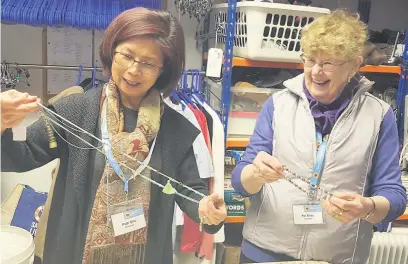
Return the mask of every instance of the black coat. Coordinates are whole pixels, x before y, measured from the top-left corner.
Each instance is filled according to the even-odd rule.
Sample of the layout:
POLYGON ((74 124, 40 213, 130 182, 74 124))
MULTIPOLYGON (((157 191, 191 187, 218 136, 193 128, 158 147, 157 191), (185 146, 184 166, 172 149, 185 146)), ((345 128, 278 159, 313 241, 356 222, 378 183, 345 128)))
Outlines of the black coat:
MULTIPOLYGON (((57 136, 58 149, 49 149, 49 140, 44 120, 40 119, 28 128, 26 142, 17 142, 12 140, 12 133, 10 129, 6 130, 2 136, 1 156, 2 162, 2 171, 25 172, 42 166, 56 158, 60 158, 60 165, 50 209, 44 248, 44 264, 68 264, 81 263, 91 207, 86 204, 93 203, 97 187, 93 187, 92 180, 94 168, 95 150, 84 150, 73 147, 57 136)), ((199 132, 189 121, 172 109, 165 106, 160 128, 151 160, 149 165, 204 194, 208 192, 207 184, 200 179, 193 151, 192 144, 199 132)), ((145 264, 172 263, 172 226, 174 207, 175 200, 180 207, 189 217, 198 222, 198 205, 174 195, 163 194, 160 188, 152 183, 148 227, 148 235, 145 256, 145 264)), ((98 131, 99 108, 101 99, 101 88, 95 88, 83 94, 74 94, 61 99, 52 108, 60 115, 89 132, 95 135, 98 131)), ((64 139, 77 146, 84 146, 84 143, 71 134, 61 131, 64 139)), ((199 201, 199 195, 185 189, 173 185, 180 192, 199 201)), ((153 180, 165 185, 167 181, 164 177, 157 174, 152 171, 151 176, 153 180)), ((208 233, 216 233, 222 225, 217 226, 203 226, 208 233)), ((84 139, 96 146, 96 140, 82 133, 78 133, 84 139)))

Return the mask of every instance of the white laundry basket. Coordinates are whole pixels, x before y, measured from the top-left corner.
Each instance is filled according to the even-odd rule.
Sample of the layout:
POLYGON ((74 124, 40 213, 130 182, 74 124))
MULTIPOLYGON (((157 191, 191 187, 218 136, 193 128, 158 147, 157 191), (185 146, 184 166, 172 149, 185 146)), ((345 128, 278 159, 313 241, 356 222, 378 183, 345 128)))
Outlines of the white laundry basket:
POLYGON ((34 251, 35 247, 32 235, 27 231, 21 228, 13 226, 5 225, 1 225, 0 236, 0 240, 1 264, 30 264, 34 263, 34 251))
MULTIPOLYGON (((319 16, 330 13, 330 9, 283 4, 279 4, 260 2, 239 2, 236 8, 236 16, 234 48, 234 56, 246 58, 254 60, 283 62, 300 62, 301 47, 300 46, 300 37, 301 30, 305 25, 309 24, 319 16)), ((226 38, 227 10, 228 4, 219 4, 213 6, 210 16, 210 32, 212 35, 216 28, 218 29, 217 38, 217 48, 224 49, 226 38)), ((209 43, 210 47, 214 47, 215 41, 213 38, 209 43)))

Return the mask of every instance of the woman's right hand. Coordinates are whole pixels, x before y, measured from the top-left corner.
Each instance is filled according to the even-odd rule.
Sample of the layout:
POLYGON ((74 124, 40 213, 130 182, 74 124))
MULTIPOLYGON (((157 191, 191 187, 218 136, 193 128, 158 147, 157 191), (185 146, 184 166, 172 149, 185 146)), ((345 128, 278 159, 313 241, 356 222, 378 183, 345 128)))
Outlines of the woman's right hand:
POLYGON ((252 165, 253 167, 253 175, 254 179, 263 183, 271 183, 283 178, 284 177, 283 172, 283 167, 280 162, 277 158, 265 152, 261 151, 257 155, 254 160, 252 165))
POLYGON ((30 113, 38 111, 39 107, 37 103, 41 100, 36 96, 32 96, 27 93, 22 93, 13 89, 3 92, 2 91, 0 95, 1 113, 1 134, 8 128, 16 126, 23 121, 26 115, 30 113))

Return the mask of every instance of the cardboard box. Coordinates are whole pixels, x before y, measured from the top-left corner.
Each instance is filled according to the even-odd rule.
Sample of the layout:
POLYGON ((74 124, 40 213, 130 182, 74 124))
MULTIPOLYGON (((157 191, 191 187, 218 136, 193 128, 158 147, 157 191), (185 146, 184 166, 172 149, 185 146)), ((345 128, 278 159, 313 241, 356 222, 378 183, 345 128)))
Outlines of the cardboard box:
POLYGON ((239 264, 240 260, 240 256, 241 248, 238 246, 233 246, 227 245, 223 243, 219 243, 218 245, 217 243, 217 251, 216 264, 239 264))
POLYGON ((231 180, 229 179, 225 179, 224 182, 224 198, 227 208, 227 215, 230 216, 246 216, 246 212, 249 206, 249 199, 242 196, 233 189, 231 185, 231 180))
POLYGON ((225 189, 224 192, 224 199, 226 203, 237 203, 244 202, 245 198, 245 197, 242 196, 233 189, 225 189))

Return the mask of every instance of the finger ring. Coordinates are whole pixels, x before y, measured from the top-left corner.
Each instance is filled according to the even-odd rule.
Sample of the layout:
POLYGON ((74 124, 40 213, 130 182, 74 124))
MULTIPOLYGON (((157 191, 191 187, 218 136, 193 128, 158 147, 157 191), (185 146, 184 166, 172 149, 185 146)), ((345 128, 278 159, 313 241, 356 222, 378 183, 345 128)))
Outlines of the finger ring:
POLYGON ((340 210, 340 212, 336 214, 339 216, 342 216, 344 212, 344 210, 340 210))

